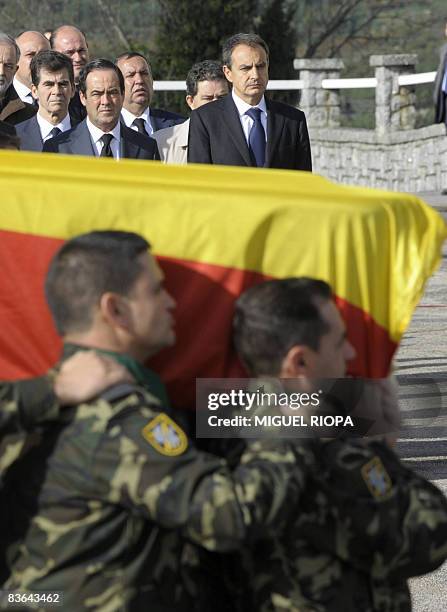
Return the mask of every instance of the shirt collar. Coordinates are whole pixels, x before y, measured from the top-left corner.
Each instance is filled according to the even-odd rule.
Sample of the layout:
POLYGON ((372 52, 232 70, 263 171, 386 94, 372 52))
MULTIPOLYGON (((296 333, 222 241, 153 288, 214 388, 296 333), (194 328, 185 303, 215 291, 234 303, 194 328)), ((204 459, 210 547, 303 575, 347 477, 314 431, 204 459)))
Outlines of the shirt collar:
POLYGON ((267 116, 267 110, 266 103, 264 95, 262 97, 260 101, 257 105, 253 106, 247 103, 243 100, 232 90, 232 97, 237 109, 240 116, 244 116, 248 109, 255 108, 259 108, 267 116))
MULTIPOLYGON (((99 141, 106 132, 104 132, 92 124, 87 116, 86 123, 88 129, 92 139, 95 144, 99 141)), ((120 121, 118 121, 114 128, 108 133, 112 134, 119 142, 120 140, 120 121)))
POLYGON ((29 97, 27 96, 31 96, 31 89, 29 88, 18 80, 16 76, 15 78, 14 76, 13 83, 14 88, 19 96, 22 100, 26 97, 26 102, 30 103, 29 101, 29 97))
POLYGON ((57 127, 63 132, 67 131, 67 130, 71 129, 71 123, 70 118, 68 113, 61 122, 56 125, 54 125, 49 122, 43 117, 42 117, 38 111, 36 117, 41 133, 42 139, 45 140, 48 136, 53 128, 57 127))
POLYGON ((138 118, 143 118, 145 122, 150 123, 149 117, 150 115, 150 108, 148 107, 144 110, 142 114, 138 116, 138 117, 123 107, 121 113, 126 124, 128 126, 132 125, 134 120, 138 118))

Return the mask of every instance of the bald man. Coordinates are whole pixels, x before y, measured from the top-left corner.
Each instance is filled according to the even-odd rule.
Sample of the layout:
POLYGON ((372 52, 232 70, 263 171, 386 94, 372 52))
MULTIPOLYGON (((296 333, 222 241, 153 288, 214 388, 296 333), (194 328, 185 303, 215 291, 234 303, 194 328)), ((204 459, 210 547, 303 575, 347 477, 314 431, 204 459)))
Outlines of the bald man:
POLYGON ((68 56, 72 61, 76 88, 75 94, 71 100, 69 107, 69 112, 70 118, 76 122, 82 121, 86 116, 86 110, 80 101, 78 86, 80 72, 89 61, 89 52, 85 34, 76 27, 69 25, 62 25, 53 31, 50 38, 51 48, 56 51, 68 56))
POLYGON ((13 85, 19 97, 23 102, 34 105, 35 101, 31 93, 32 84, 30 70, 30 64, 33 57, 39 52, 45 50, 49 50, 50 46, 49 42, 44 35, 36 31, 24 31, 15 39, 20 51, 20 57, 18 63, 18 68, 13 80, 13 85))

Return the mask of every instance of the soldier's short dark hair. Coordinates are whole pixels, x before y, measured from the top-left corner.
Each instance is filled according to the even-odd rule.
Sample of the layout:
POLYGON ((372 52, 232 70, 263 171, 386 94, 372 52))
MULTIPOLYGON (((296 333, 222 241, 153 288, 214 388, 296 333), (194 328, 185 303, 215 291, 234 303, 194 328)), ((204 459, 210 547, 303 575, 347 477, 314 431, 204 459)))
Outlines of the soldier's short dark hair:
POLYGON ((233 323, 233 339, 239 356, 251 375, 278 375, 284 358, 292 347, 299 344, 318 350, 321 336, 329 332, 329 326, 320 314, 318 302, 332 300, 331 288, 325 281, 302 277, 267 281, 250 288, 242 294, 236 302, 233 323))
POLYGON ((45 289, 46 298, 57 329, 60 335, 72 332, 81 332, 89 329, 93 321, 94 310, 99 304, 102 295, 107 292, 113 292, 122 295, 128 295, 142 271, 142 267, 137 258, 150 249, 150 244, 140 235, 129 232, 109 230, 105 231, 95 231, 75 237, 64 244, 52 259, 46 278, 45 289))
POLYGON ((52 50, 43 50, 36 54, 32 59, 30 65, 31 80, 35 87, 39 86, 40 78, 40 73, 42 69, 44 69, 52 73, 66 69, 70 82, 74 87, 74 73, 71 59, 67 56, 59 52, 52 50))
POLYGON ((5 149, 20 150, 20 139, 17 135, 9 134, 0 130, 0 149, 5 149))
POLYGON ((81 70, 79 78, 79 88, 85 96, 86 92, 86 80, 89 73, 95 70, 113 70, 117 75, 119 80, 120 88, 121 93, 124 93, 125 86, 123 74, 115 64, 109 60, 101 58, 92 61, 86 64, 81 70))
POLYGON ((242 44, 251 47, 259 46, 264 49, 267 57, 267 63, 269 60, 269 49, 267 44, 259 35, 252 33, 238 33, 229 38, 223 43, 222 52, 222 64, 231 67, 232 60, 232 52, 236 46, 242 44))
POLYGON ((193 97, 197 94, 198 88, 198 83, 204 81, 223 81, 227 82, 223 71, 222 66, 219 62, 211 60, 204 60, 193 65, 186 77, 186 94, 193 97))
POLYGON ((12 125, 0 120, 0 149, 20 149, 20 140, 17 135, 15 127, 12 125))

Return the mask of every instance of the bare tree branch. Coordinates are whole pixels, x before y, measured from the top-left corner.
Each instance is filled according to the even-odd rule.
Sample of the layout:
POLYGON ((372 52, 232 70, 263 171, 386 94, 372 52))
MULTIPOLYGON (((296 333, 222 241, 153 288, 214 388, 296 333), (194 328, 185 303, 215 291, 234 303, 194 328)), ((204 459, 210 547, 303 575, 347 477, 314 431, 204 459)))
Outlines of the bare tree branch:
POLYGON ((331 48, 330 57, 334 56, 348 43, 355 38, 358 33, 363 30, 377 19, 378 16, 385 11, 389 7, 385 6, 382 6, 373 11, 369 17, 360 23, 349 32, 341 42, 335 45, 331 48))
POLYGON ((94 0, 103 16, 106 20, 122 46, 128 48, 132 47, 130 42, 117 22, 110 8, 107 3, 103 0, 94 0))
POLYGON ((318 37, 314 39, 312 43, 305 51, 304 57, 313 57, 320 46, 333 35, 335 31, 341 27, 341 25, 345 23, 348 15, 352 13, 364 0, 351 0, 339 4, 336 13, 325 23, 325 28, 318 37))

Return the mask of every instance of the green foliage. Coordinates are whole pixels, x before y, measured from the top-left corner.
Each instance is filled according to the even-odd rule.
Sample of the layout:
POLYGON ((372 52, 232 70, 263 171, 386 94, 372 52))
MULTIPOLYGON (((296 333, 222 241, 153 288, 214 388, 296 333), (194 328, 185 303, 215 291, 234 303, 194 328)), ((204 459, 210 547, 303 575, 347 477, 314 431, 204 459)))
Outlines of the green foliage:
MULTIPOLYGON (((267 42, 270 52, 269 73, 270 79, 285 80, 297 78, 297 74, 293 67, 293 61, 296 56, 295 50, 297 35, 294 19, 298 4, 289 0, 271 0, 264 9, 258 27, 258 34, 267 42)), ((276 93, 273 97, 290 104, 296 104, 298 100, 298 93, 281 91, 276 93)))
MULTIPOLYGON (((184 80, 188 71, 195 62, 207 59, 221 60, 221 43, 231 35, 241 31, 254 31, 257 0, 209 0, 205 3, 201 0, 160 0, 161 15, 156 40, 156 50, 152 58, 155 77, 167 80, 184 80)), ((184 111, 184 94, 166 93, 159 97, 168 109, 184 111)))
POLYGON ((159 27, 156 39, 156 71, 163 73, 165 79, 184 79, 193 63, 207 59, 220 59, 222 42, 234 33, 241 31, 253 31, 257 2, 253 0, 209 0, 205 3, 201 0, 160 0, 161 12, 159 27))

